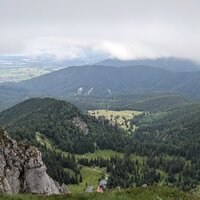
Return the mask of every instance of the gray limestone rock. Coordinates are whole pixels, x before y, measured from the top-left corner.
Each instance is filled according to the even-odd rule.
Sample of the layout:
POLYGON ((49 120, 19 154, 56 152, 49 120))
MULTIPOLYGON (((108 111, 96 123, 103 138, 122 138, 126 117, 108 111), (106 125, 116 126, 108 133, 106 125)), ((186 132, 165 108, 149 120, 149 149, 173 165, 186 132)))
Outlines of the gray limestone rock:
POLYGON ((82 130, 85 135, 87 135, 89 131, 89 129, 87 125, 83 120, 78 117, 74 117, 73 122, 74 124, 82 130))
POLYGON ((52 194, 59 194, 68 193, 68 190, 64 184, 61 186, 47 175, 46 171, 46 167, 42 160, 42 156, 40 151, 36 147, 22 145, 18 145, 16 141, 11 139, 6 132, 0 129, 0 193, 12 194, 23 193, 31 193, 51 195, 52 194))

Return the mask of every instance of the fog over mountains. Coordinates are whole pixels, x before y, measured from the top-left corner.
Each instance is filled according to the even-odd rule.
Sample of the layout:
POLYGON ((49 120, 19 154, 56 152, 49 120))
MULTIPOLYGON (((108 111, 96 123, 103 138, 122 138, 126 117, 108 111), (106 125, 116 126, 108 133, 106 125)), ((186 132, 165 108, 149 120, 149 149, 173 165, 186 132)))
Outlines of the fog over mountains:
POLYGON ((43 200, 74 199, 138 200, 142 199, 149 200, 162 199, 175 200, 179 199, 190 200, 200 199, 200 59, 200 0, 82 0, 0 0, 0 25, 1 29, 0 38, 0 200, 43 200))
POLYGON ((94 52, 93 52, 87 51, 89 52, 85 52, 85 55, 78 58, 70 59, 56 59, 55 56, 46 54, 42 54, 37 56, 29 55, 7 55, 1 56, 0 54, 0 83, 5 82, 17 82, 35 77, 55 71, 69 66, 73 66, 75 65, 77 66, 85 64, 90 64, 95 63, 101 61, 106 58, 107 58, 106 55, 100 54, 94 54, 94 52))
POLYGON ((0 83, 7 82, 18 82, 24 80, 29 79, 45 74, 67 67, 72 66, 90 65, 94 64, 106 66, 122 67, 143 65, 141 66, 150 66, 165 69, 172 72, 181 72, 200 71, 200 63, 196 62, 189 59, 183 59, 170 57, 166 58, 148 59, 125 60, 121 60, 116 58, 109 58, 109 56, 105 54, 100 54, 90 51, 87 52, 85 52, 85 55, 81 57, 72 59, 62 59, 60 60, 51 55, 30 56, 26 55, 14 55, 0 56, 0 83))
POLYGON ((174 72, 182 72, 199 71, 200 69, 200 63, 192 61, 193 60, 187 59, 181 59, 170 57, 166 58, 148 59, 126 60, 112 59, 107 59, 100 62, 97 64, 108 66, 122 67, 125 66, 135 66, 140 65, 151 66, 160 68, 168 70, 174 72))

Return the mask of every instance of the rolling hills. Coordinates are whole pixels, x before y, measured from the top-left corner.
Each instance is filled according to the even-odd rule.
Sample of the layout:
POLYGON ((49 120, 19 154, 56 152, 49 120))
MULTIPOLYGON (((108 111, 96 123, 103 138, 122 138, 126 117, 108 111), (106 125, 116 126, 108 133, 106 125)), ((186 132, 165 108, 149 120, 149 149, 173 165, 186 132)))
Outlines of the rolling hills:
POLYGON ((72 95, 83 95, 106 96, 125 94, 132 94, 151 93, 155 92, 160 93, 172 92, 176 93, 180 93, 194 97, 197 97, 200 92, 199 86, 200 78, 200 72, 185 72, 175 73, 168 71, 164 69, 153 67, 140 65, 132 67, 125 67, 119 68, 106 66, 94 65, 89 66, 71 67, 67 68, 45 75, 25 81, 18 83, 18 86, 38 93, 60 97, 64 97, 72 95))
POLYGON ((154 87, 163 80, 166 76, 170 76, 170 73, 157 68, 141 66, 124 68, 117 68, 105 66, 95 66, 91 66, 71 67, 49 74, 36 78, 26 81, 20 82, 18 85, 29 90, 37 90, 37 92, 41 92, 46 94, 58 96, 75 95, 98 95, 96 96, 108 95, 118 93, 123 90, 124 93, 133 92, 148 91, 149 87, 154 87))
MULTIPOLYGON (((138 65, 119 67, 96 65, 75 66, 69 67, 44 75, 17 83, 6 83, 0 85, 0 94, 1 104, 0 109, 2 110, 12 106, 21 101, 34 97, 53 97, 63 99, 72 100, 73 103, 80 97, 81 98, 93 97, 101 100, 103 98, 113 98, 117 99, 117 105, 121 98, 128 99, 126 106, 132 104, 139 108, 144 109, 145 107, 139 102, 130 103, 135 97, 147 95, 161 96, 167 94, 176 94, 178 99, 182 95, 194 99, 200 99, 200 89, 199 85, 200 81, 200 71, 174 72, 170 71, 157 66, 148 65, 138 65)), ((177 97, 169 97, 173 99, 177 97)), ((100 106, 99 102, 97 106, 100 106)), ((160 109, 163 106, 159 106, 160 109)), ((185 65, 189 65, 189 63, 185 65)))
POLYGON ((154 92, 160 93, 167 92, 177 92, 188 95, 194 96, 198 96, 200 93, 199 85, 200 77, 200 72, 189 72, 173 73, 169 71, 159 68, 148 66, 144 66, 140 65, 132 67, 127 67, 119 68, 106 66, 94 65, 89 66, 71 67, 64 69, 45 75, 25 81, 18 83, 18 86, 24 88, 28 90, 59 97, 63 97, 73 95, 84 95, 107 96, 125 94, 151 93, 154 92))
POLYGON ((119 95, 108 97, 85 96, 72 96, 64 98, 65 99, 70 102, 77 106, 83 110, 107 109, 108 110, 130 110, 145 111, 149 111, 151 112, 168 110, 172 108, 175 108, 184 106, 192 104, 197 101, 180 94, 170 93, 159 94, 157 93, 152 93, 150 94, 137 94, 119 95))

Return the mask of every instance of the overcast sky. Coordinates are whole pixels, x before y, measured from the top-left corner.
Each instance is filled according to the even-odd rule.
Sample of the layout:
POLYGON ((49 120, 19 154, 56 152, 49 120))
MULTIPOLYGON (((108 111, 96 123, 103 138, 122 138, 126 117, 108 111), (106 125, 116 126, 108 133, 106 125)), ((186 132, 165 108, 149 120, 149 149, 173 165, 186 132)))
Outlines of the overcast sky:
POLYGON ((28 54, 35 55, 45 53, 55 55, 58 59, 69 58, 75 58, 80 56, 84 56, 85 52, 93 51, 99 53, 105 53, 111 56, 123 59, 148 58, 154 58, 164 56, 169 56, 189 58, 197 60, 200 60, 200 0, 0 0, 0 54, 28 54))

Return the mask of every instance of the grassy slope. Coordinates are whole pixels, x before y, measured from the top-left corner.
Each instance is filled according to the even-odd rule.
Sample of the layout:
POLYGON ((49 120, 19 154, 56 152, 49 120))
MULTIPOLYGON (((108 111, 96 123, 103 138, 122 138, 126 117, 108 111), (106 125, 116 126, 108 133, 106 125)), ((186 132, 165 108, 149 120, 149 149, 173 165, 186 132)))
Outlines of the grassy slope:
POLYGON ((198 198, 193 196, 189 194, 187 194, 175 189, 159 187, 153 187, 151 188, 136 188, 119 192, 113 191, 108 191, 103 194, 99 194, 95 193, 89 194, 84 193, 78 194, 74 194, 55 196, 46 196, 46 197, 38 195, 28 195, 30 194, 25 195, 9 196, 0 195, 0 199, 3 200, 67 200, 65 199, 74 200, 197 200, 198 198))
POLYGON ((82 175, 83 179, 83 182, 78 185, 68 185, 69 190, 73 193, 80 193, 85 191, 88 185, 89 186, 93 186, 94 190, 96 190, 98 185, 98 179, 101 178, 104 173, 104 170, 96 167, 94 168, 86 167, 82 167, 82 169, 80 171, 82 175))
MULTIPOLYGON (((107 110, 101 109, 103 110, 92 110, 88 111, 89 114, 96 117, 97 118, 101 116, 103 116, 107 119, 111 121, 112 121, 113 124, 117 123, 119 127, 120 127, 126 130, 127 131, 131 128, 129 120, 131 120, 133 117, 138 115, 142 113, 143 112, 128 110, 117 111, 111 110, 107 110), (125 124, 125 120, 127 120, 127 127, 125 124)), ((136 127, 134 125, 132 128, 133 133, 134 132, 136 127)))
POLYGON ((121 156, 124 154, 110 150, 97 150, 93 153, 88 153, 81 155, 76 154, 75 157, 78 158, 86 158, 88 159, 101 157, 105 159, 107 159, 113 156, 123 157, 121 156))
MULTIPOLYGON (((86 190, 86 185, 91 186, 93 186, 95 190, 97 187, 99 178, 107 172, 104 169, 96 167, 95 168, 82 166, 80 171, 83 178, 83 182, 78 185, 68 185, 69 188, 72 193, 78 193, 82 192, 86 190)), ((85 158, 89 159, 101 157, 105 159, 107 159, 111 157, 111 156, 115 156, 122 157, 123 155, 124 154, 120 153, 110 150, 97 150, 93 153, 87 153, 82 155, 76 154, 75 153, 75 157, 77 160, 81 158, 85 158)), ((41 144, 52 150, 54 150, 61 153, 66 156, 68 156, 68 152, 64 152, 59 149, 57 149, 52 145, 51 141, 46 138, 43 136, 42 136, 38 131, 35 136, 37 141, 41 144)), ((73 171, 69 169, 66 169, 66 171, 68 171, 73 174, 73 171)))

